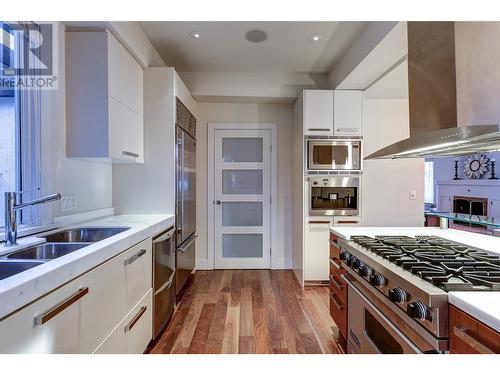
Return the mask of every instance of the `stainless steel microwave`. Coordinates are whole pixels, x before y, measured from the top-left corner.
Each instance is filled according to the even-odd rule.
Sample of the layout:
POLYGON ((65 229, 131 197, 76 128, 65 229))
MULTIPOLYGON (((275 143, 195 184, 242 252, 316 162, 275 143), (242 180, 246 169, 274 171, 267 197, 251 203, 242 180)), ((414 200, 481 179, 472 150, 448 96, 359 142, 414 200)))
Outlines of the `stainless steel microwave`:
POLYGON ((308 147, 308 170, 340 170, 344 171, 349 170, 360 170, 361 168, 360 162, 361 158, 361 142, 353 140, 321 140, 311 139, 307 141, 308 147))

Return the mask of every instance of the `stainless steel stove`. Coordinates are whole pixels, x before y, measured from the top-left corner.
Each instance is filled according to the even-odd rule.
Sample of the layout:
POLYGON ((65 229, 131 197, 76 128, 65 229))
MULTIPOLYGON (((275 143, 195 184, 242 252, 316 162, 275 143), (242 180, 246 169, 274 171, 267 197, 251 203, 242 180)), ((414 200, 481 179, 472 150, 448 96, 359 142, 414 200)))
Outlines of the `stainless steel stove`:
POLYGON ((478 249, 435 236, 375 236, 374 238, 365 236, 354 236, 348 241, 340 240, 341 258, 345 268, 348 272, 350 281, 356 284, 355 289, 373 305, 392 314, 398 322, 393 322, 403 333, 405 337, 412 336, 412 343, 422 351, 446 351, 448 344, 448 291, 500 291, 500 257, 478 249))

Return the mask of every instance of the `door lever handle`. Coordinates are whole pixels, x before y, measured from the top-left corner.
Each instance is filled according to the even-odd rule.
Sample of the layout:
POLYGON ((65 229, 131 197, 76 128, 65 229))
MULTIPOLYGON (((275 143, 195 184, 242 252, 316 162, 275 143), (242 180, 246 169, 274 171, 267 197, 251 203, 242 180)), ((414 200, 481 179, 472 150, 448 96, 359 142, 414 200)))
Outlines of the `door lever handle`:
POLYGON ((214 202, 218 205, 220 205, 222 203, 221 200, 217 200, 214 202))

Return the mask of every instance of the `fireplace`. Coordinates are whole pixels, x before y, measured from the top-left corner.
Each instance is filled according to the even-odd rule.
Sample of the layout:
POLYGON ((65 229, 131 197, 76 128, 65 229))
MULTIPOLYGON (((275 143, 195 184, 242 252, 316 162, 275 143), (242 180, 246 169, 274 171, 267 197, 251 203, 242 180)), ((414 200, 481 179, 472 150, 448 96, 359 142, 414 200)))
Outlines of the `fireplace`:
POLYGON ((473 197, 459 196, 454 196, 453 203, 453 213, 486 216, 487 216, 488 206, 488 199, 486 198, 473 197))

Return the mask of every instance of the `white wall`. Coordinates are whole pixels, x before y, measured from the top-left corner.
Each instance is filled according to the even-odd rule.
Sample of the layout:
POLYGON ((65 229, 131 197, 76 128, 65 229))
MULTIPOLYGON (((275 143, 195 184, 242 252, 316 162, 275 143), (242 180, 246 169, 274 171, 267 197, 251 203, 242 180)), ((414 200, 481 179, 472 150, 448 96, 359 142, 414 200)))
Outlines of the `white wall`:
POLYGON ((212 199, 207 196, 207 161, 208 157, 207 150, 208 123, 277 123, 278 135, 278 195, 275 200, 278 212, 277 221, 277 249, 273 252, 271 261, 274 268, 291 268, 291 218, 292 214, 291 187, 292 131, 292 106, 288 104, 227 103, 198 103, 197 134, 197 229, 199 236, 197 243, 197 265, 200 269, 212 267, 208 264, 207 243, 207 204, 212 204, 212 199))
MULTIPOLYGON (((71 214, 105 208, 112 206, 112 168, 110 164, 72 159, 66 158, 66 130, 65 107, 65 75, 64 26, 59 22, 57 31, 59 36, 58 44, 58 90, 50 91, 43 91, 41 95, 41 102, 42 166, 42 194, 52 192, 58 192, 64 195, 74 195, 77 200, 77 209, 63 214, 71 214)), ((60 204, 56 202, 44 206, 44 221, 50 221, 51 217, 61 215, 60 204)))
MULTIPOLYGON (((424 221, 424 159, 400 159, 398 160, 366 160, 363 164, 361 213, 363 226, 422 226, 424 221), (410 189, 415 189, 417 193, 416 200, 410 200, 410 189)), ((364 100, 364 132, 363 155, 367 156, 379 149, 406 138, 409 136, 409 117, 408 100, 364 100)))

